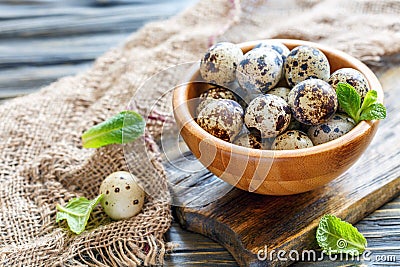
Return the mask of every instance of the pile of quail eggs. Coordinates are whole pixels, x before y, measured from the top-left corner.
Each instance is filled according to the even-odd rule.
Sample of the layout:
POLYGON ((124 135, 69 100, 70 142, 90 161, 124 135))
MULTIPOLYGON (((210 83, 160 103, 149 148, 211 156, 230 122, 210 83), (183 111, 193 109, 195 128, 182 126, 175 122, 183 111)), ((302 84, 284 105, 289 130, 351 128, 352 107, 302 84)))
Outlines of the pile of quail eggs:
POLYGON ((219 43, 209 48, 200 63, 200 70, 201 78, 207 83, 209 88, 199 96, 196 112, 197 123, 209 133, 223 140, 238 145, 258 149, 288 150, 306 148, 321 144, 335 139, 349 132, 355 125, 354 121, 344 113, 338 104, 336 92, 336 87, 339 82, 345 82, 353 86, 363 98, 370 89, 368 83, 363 74, 354 69, 348 68, 338 69, 331 74, 331 69, 328 59, 321 50, 308 46, 298 46, 290 51, 285 45, 275 40, 265 40, 244 54, 237 45, 226 42, 219 43))

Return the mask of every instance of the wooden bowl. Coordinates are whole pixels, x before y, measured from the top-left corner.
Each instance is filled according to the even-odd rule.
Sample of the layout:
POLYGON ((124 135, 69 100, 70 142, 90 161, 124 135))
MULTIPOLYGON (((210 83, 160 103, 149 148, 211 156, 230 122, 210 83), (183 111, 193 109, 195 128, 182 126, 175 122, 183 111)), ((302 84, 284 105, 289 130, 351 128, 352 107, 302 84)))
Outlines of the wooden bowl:
MULTIPOLYGON (((199 67, 197 66, 190 71, 185 84, 178 87, 174 90, 173 99, 174 115, 181 135, 192 152, 206 168, 220 178, 238 188, 251 192, 268 195, 290 195, 309 191, 326 184, 340 175, 352 166, 367 148, 376 132, 379 121, 362 121, 348 133, 341 137, 329 142, 309 148, 294 150, 259 150, 238 146, 221 140, 211 135, 200 127, 194 119, 196 105, 190 99, 194 99, 207 89, 204 84, 195 82, 200 80, 199 67)), ((343 52, 315 43, 296 40, 280 39, 290 50, 299 45, 306 45, 318 48, 325 53, 330 63, 331 73, 340 68, 349 67, 359 70, 367 79, 371 88, 377 91, 379 100, 383 101, 383 93, 382 88, 377 78, 369 68, 358 60, 343 52)), ((259 41, 254 41, 239 44, 244 53, 252 49, 259 41)))

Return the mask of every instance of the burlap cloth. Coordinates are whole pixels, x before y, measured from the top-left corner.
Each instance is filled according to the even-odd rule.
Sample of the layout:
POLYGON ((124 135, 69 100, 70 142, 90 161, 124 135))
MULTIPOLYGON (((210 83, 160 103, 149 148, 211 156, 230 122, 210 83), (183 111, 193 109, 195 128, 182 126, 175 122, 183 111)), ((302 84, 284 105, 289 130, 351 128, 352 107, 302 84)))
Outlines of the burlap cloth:
MULTIPOLYGON (((173 65, 199 59, 211 42, 218 41, 238 42, 266 38, 296 38, 324 43, 347 52, 368 63, 379 63, 382 56, 400 52, 400 1, 353 0, 251 1, 224 1, 204 0, 170 20, 149 24, 129 38, 124 45, 108 52, 97 60, 91 70, 76 76, 63 78, 36 93, 9 101, 0 107, 1 124, 0 141, 0 260, 1 266, 127 266, 160 264, 170 246, 162 238, 171 224, 170 205, 149 197, 141 214, 128 220, 112 222, 98 209, 92 217, 87 231, 78 236, 71 234, 55 222, 55 203, 65 204, 71 197, 81 195, 91 198, 97 194, 100 182, 111 172, 126 169, 122 146, 112 146, 96 150, 82 148, 80 138, 83 131, 124 109, 140 84, 153 74, 173 65)), ((159 124, 156 119, 148 122, 148 135, 146 140, 150 153, 150 162, 135 158, 138 170, 147 169, 144 165, 152 164, 156 167, 154 187, 167 196, 165 177, 152 137, 160 132, 159 124)), ((165 91, 173 86, 174 79, 166 76, 160 84, 154 84, 153 90, 139 96, 139 105, 135 108, 141 112, 165 91)), ((159 112, 171 112, 170 102, 166 102, 159 106, 159 112)))

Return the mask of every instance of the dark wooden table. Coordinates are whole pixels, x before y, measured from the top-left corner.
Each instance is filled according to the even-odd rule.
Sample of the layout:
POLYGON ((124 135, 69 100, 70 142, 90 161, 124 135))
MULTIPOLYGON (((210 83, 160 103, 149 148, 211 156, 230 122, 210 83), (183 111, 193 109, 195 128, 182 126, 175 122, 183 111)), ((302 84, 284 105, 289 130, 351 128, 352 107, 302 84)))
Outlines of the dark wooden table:
MULTIPOLYGON (((90 67, 93 60, 111 47, 121 42, 131 33, 148 21, 162 19, 177 13, 182 9, 194 3, 195 0, 83 0, 58 1, 54 0, 2 0, 0 4, 0 103, 12 98, 32 92, 60 77, 77 73, 90 67)), ((393 200, 362 220, 356 225, 368 240, 369 247, 373 249, 373 256, 370 262, 365 262, 366 265, 400 266, 400 196, 393 200)), ((165 238, 180 245, 166 257, 166 266, 237 266, 235 260, 222 246, 203 236, 182 230, 176 222, 172 226, 165 238)), ((400 83, 400 65, 395 65, 380 71, 379 75, 382 82, 389 86, 400 83)), ((353 266, 359 264, 352 262, 332 262, 328 260, 321 262, 306 262, 294 264, 298 266, 353 266)))

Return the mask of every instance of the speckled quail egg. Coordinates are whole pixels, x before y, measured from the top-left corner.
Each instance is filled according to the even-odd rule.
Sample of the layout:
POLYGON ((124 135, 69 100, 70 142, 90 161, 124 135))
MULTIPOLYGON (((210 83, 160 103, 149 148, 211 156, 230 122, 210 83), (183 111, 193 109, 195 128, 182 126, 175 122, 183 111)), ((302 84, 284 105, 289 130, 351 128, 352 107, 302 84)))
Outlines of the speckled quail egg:
POLYGON ((278 135, 284 131, 290 123, 291 117, 290 109, 286 101, 279 97, 271 94, 267 94, 258 97, 251 101, 247 107, 244 119, 246 125, 249 129, 254 128, 259 131, 262 138, 267 138, 274 137, 278 135))
POLYGON ((285 62, 286 58, 290 52, 290 50, 282 43, 278 41, 274 40, 266 40, 261 42, 252 49, 254 49, 262 47, 267 47, 271 48, 280 54, 284 62, 285 62))
POLYGON ((228 99, 232 100, 237 101, 237 98, 234 93, 233 93, 229 90, 225 88, 220 86, 212 85, 210 88, 199 96, 199 103, 196 110, 197 114, 209 103, 213 100, 222 99, 228 99))
POLYGON ((258 149, 263 149, 263 144, 262 146, 261 138, 249 132, 248 133, 244 133, 238 136, 233 142, 234 144, 245 147, 249 148, 258 149))
POLYGON ((201 61, 200 66, 200 72, 202 77, 205 81, 215 83, 219 85, 225 85, 229 83, 234 81, 236 76, 236 69, 243 56, 243 52, 239 47, 234 44, 226 42, 221 42, 211 47, 204 56, 201 61))
POLYGON ((288 98, 288 103, 295 119, 304 124, 309 125, 315 125, 323 123, 329 120, 333 116, 336 111, 338 104, 337 96, 335 91, 327 82, 317 79, 310 79, 299 83, 290 91, 288 98))
POLYGON ((349 132, 355 126, 355 122, 348 116, 343 114, 337 113, 328 121, 322 124, 310 127, 308 131, 308 135, 315 145, 321 144, 335 139, 349 132))
POLYGON ((296 130, 290 130, 276 137, 276 138, 273 143, 271 148, 274 150, 291 150, 305 148, 311 147, 314 145, 313 144, 309 137, 304 133, 300 131, 296 130))
POLYGON ((314 78, 320 79, 326 81, 328 81, 330 74, 330 67, 329 62, 326 56, 319 49, 307 46, 299 46, 293 49, 292 49, 287 58, 284 66, 286 79, 290 87, 292 87, 301 82, 307 79, 314 78))
POLYGON ((267 92, 268 94, 272 94, 278 96, 282 98, 287 102, 288 100, 288 96, 291 90, 290 88, 284 87, 275 87, 267 92))
POLYGON ((129 218, 137 214, 141 211, 144 204, 145 193, 142 188, 138 185, 136 177, 125 171, 119 171, 111 174, 103 181, 100 187, 100 194, 104 195, 101 201, 101 204, 106 214, 111 218, 116 220, 129 218))
POLYGON ((281 56, 274 50, 270 48, 263 48, 265 47, 251 50, 245 54, 242 60, 237 68, 237 72, 236 76, 239 83, 242 88, 250 88, 247 90, 258 90, 264 93, 271 89, 278 83, 282 76, 283 61, 281 56))
POLYGON ((232 142, 235 138, 241 131, 243 126, 243 110, 241 106, 236 102, 232 100, 223 99, 219 100, 213 101, 208 104, 202 109, 198 115, 197 119, 197 123, 206 131, 212 135, 221 139, 228 142, 232 142))
POLYGON ((336 91, 337 84, 340 82, 347 83, 353 86, 355 89, 360 95, 362 99, 363 100, 365 96, 370 89, 369 85, 366 79, 362 73, 352 68, 343 68, 336 70, 330 77, 328 81, 328 82, 336 91))

